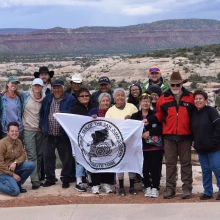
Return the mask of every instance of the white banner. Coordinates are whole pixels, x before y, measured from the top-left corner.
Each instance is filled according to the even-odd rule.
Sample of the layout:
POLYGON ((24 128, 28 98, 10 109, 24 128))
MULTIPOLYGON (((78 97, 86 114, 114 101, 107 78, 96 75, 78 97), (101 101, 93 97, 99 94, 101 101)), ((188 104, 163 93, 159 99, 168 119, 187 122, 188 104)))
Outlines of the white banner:
POLYGON ((143 123, 140 121, 127 119, 129 120, 110 118, 100 118, 94 119, 91 117, 72 114, 57 113, 53 115, 66 132, 70 139, 72 146, 73 155, 76 157, 76 161, 85 167, 85 169, 93 173, 100 172, 110 172, 114 173, 127 172, 132 172, 142 174, 143 161, 142 142, 143 123))

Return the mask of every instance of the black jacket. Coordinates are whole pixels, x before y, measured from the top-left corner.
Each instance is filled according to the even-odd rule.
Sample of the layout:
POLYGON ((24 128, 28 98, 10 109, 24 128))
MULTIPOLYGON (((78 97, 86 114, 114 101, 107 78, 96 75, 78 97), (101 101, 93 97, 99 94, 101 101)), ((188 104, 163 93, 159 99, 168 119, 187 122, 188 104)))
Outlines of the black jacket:
MULTIPOLYGON (((149 131, 151 137, 152 136, 157 136, 162 135, 162 124, 158 122, 156 127, 152 127, 152 124, 148 124, 148 125, 144 127, 143 134, 145 131, 149 131)), ((138 120, 142 121, 143 120, 142 115, 142 111, 139 111, 137 112, 133 114, 132 113, 131 119, 138 120)), ((143 147, 143 149, 147 149, 155 146, 152 145, 147 143, 146 143, 144 139, 142 139, 143 147)), ((150 110, 149 110, 147 118, 156 113, 154 112, 156 111, 150 110)))
POLYGON ((218 150, 220 150, 220 118, 219 114, 215 108, 210 106, 206 106, 199 110, 196 109, 192 111, 191 126, 194 143, 194 147, 198 153, 202 154, 210 152, 214 152, 218 150))
POLYGON ((94 104, 90 101, 87 107, 82 104, 81 104, 77 99, 76 104, 73 108, 72 113, 74 114, 83 115, 87 116, 90 110, 94 108, 95 108, 94 104))

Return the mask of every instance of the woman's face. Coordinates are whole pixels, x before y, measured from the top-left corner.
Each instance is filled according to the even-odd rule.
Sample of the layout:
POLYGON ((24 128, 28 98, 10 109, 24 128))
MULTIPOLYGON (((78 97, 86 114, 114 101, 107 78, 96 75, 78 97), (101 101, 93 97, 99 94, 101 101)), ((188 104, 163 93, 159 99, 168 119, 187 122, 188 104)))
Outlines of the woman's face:
POLYGON ((8 89, 9 90, 15 92, 18 88, 18 82, 9 82, 7 83, 8 89))
POLYGON ((194 101, 195 105, 198 110, 202 109, 207 103, 207 101, 204 97, 203 95, 199 94, 197 94, 194 99, 194 101))
POLYGON ((135 98, 139 97, 141 94, 140 95, 140 90, 138 86, 132 86, 130 90, 132 96, 135 98))
POLYGON ((41 93, 43 88, 41 85, 36 84, 32 86, 32 89, 34 93, 41 93))
POLYGON ((100 100, 100 103, 99 104, 101 109, 104 110, 108 110, 110 106, 111 103, 109 97, 105 96, 100 100))
POLYGON ((149 110, 151 105, 151 100, 149 99, 142 99, 140 102, 140 106, 142 110, 149 110))
POLYGON ((156 93, 152 93, 151 96, 153 98, 152 103, 157 103, 158 99, 159 99, 159 95, 156 93))
POLYGON ((123 91, 118 91, 114 96, 114 100, 117 106, 120 107, 124 105, 125 103, 125 95, 123 91))
POLYGON ((81 92, 78 97, 78 101, 82 104, 84 105, 88 105, 89 101, 90 101, 90 97, 89 93, 85 92, 81 92))

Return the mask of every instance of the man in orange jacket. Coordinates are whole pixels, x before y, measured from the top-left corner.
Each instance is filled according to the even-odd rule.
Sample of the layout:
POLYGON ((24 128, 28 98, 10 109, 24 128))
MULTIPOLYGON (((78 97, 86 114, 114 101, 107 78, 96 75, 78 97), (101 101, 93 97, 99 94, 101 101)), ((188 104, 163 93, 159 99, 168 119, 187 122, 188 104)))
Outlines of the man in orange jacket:
POLYGON ((162 95, 159 99, 156 106, 157 113, 148 119, 146 123, 163 122, 163 129, 164 145, 166 164, 166 191, 164 195, 164 199, 169 199, 174 197, 176 192, 176 177, 177 161, 179 156, 181 168, 181 179, 183 183, 182 188, 183 192, 182 199, 187 199, 191 198, 192 186, 192 176, 191 153, 191 138, 190 119, 190 115, 194 107, 194 99, 192 94, 188 90, 183 87, 183 84, 187 82, 187 79, 183 80, 179 72, 172 72, 170 79, 170 88, 165 92, 162 95))

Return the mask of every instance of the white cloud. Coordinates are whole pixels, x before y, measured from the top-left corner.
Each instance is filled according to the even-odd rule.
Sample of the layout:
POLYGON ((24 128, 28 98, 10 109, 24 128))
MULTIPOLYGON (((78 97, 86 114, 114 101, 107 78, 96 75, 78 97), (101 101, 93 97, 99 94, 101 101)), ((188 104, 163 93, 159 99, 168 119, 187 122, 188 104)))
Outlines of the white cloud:
POLYGON ((151 6, 146 5, 142 5, 140 6, 127 6, 124 8, 123 8, 121 12, 126 15, 131 16, 148 15, 152 14, 156 14, 162 11, 162 9, 160 9, 156 8, 156 9, 151 6))

